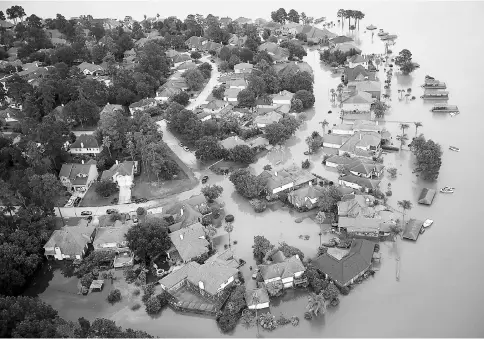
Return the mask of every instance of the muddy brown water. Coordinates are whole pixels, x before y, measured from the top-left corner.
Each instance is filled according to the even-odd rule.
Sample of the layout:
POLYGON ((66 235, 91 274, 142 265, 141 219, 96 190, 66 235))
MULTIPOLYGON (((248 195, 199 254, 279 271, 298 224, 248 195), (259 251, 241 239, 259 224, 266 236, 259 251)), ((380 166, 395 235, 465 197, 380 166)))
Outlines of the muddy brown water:
MULTIPOLYGON (((307 300, 304 292, 290 291, 280 300, 273 302, 271 311, 275 315, 298 316, 302 319, 298 327, 286 326, 271 332, 261 332, 264 337, 458 337, 483 336, 484 325, 480 318, 484 310, 484 296, 480 283, 484 277, 482 237, 484 233, 479 217, 482 161, 481 157, 482 91, 483 70, 480 60, 484 50, 480 29, 475 26, 484 8, 483 3, 425 3, 395 4, 358 2, 357 7, 367 14, 360 27, 353 35, 365 53, 383 53, 384 47, 380 39, 364 29, 371 23, 399 36, 393 51, 409 48, 421 67, 409 76, 393 76, 391 109, 386 120, 423 123, 419 131, 443 145, 443 163, 438 181, 434 183, 423 182, 413 174, 412 156, 406 147, 400 152, 384 155, 385 166, 397 166, 398 176, 396 180, 383 179, 382 188, 391 182, 393 195, 388 202, 394 207, 399 199, 412 200, 413 208, 407 214, 418 219, 432 218, 435 224, 415 242, 400 241, 398 247, 400 254, 400 281, 395 280, 396 264, 392 243, 381 244, 382 261, 377 274, 360 285, 324 316, 309 322, 303 319, 307 300), (418 98, 423 91, 420 87, 426 73, 447 83, 450 94, 449 104, 459 105, 461 114, 453 118, 428 112, 432 104, 418 98), (457 187, 453 195, 438 194, 431 207, 418 205, 416 201, 422 187, 439 188, 447 185, 457 187), (399 101, 397 90, 410 88, 417 99, 413 101, 399 101), (449 144, 461 147, 461 153, 448 151, 449 144)), ((90 319, 97 317, 112 317, 121 326, 141 329, 158 336, 169 337, 222 337, 213 319, 175 313, 168 307, 156 319, 146 315, 143 309, 133 312, 128 301, 112 307, 105 300, 109 284, 102 293, 81 297, 76 295, 76 280, 63 278, 59 271, 43 271, 27 294, 39 296, 58 310, 61 316, 75 321, 80 315, 90 319)), ((238 256, 248 262, 242 269, 249 287, 253 286, 249 266, 254 266, 251 247, 254 235, 264 235, 274 244, 283 241, 300 248, 307 257, 314 256, 319 242, 319 227, 310 220, 294 223, 298 215, 281 209, 255 214, 246 200, 237 195, 227 177, 216 175, 192 163, 197 176, 208 174, 210 184, 216 183, 224 187, 223 200, 227 211, 235 216, 234 230, 230 238, 239 242, 234 247, 238 256), (310 235, 310 240, 299 239, 299 235, 310 235)), ((271 152, 250 167, 257 173, 268 163, 299 164, 307 157, 302 154, 307 148, 304 139, 314 130, 323 131, 317 122, 327 119, 331 125, 339 123, 338 111, 329 101, 329 89, 337 86, 340 80, 321 65, 316 51, 311 51, 305 59, 314 68, 316 101, 314 110, 308 112, 309 119, 287 144, 284 152, 271 152)), ((321 166, 322 152, 311 156, 311 171, 333 180, 337 179, 337 174, 321 166)), ((238 337, 255 337, 256 329, 239 326, 232 335, 238 337)), ((385 123, 394 138, 399 131, 398 123, 385 123)), ((329 4, 320 11, 335 13, 341 5, 329 4)), ((225 235, 214 241, 220 249, 228 240, 225 235)), ((199 187, 179 195, 182 199, 199 192, 199 187)), ((407 133, 411 138, 416 132, 412 123, 407 133)), ((341 26, 336 26, 332 30, 341 34, 341 26)), ((382 70, 379 79, 385 79, 382 70)))

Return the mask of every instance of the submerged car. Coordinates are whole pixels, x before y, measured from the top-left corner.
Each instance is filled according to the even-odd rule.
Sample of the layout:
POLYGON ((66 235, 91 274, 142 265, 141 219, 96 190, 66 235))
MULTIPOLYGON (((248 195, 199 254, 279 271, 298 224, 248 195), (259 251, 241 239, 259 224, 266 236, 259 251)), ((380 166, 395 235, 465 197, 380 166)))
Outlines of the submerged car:
POLYGON ((106 212, 106 214, 111 214, 118 213, 120 212, 116 209, 107 209, 106 212))
POLYGON ((90 211, 82 211, 81 214, 81 216, 87 216, 92 215, 92 212, 90 211))
POLYGON ((208 176, 204 176, 203 178, 202 176, 202 184, 204 184, 208 181, 209 177, 208 176))

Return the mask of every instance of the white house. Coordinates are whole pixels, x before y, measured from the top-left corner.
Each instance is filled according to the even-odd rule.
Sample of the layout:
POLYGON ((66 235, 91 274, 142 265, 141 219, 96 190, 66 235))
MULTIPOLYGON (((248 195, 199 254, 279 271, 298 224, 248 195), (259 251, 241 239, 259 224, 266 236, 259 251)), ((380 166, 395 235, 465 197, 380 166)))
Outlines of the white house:
POLYGON ((332 134, 342 135, 346 135, 350 136, 350 135, 354 134, 353 126, 348 124, 342 124, 335 126, 330 130, 332 130, 332 134))
POLYGON ((373 101, 371 94, 364 92, 357 91, 342 101, 342 111, 347 111, 370 112, 371 105, 373 101))
POLYGON ((44 246, 44 254, 47 259, 63 260, 66 259, 82 259, 88 248, 88 244, 93 241, 96 230, 95 226, 89 226, 87 220, 81 219, 79 226, 72 226, 64 227, 59 230, 55 230, 52 234, 50 238, 44 246))
POLYGON ((293 177, 285 170, 271 172, 266 170, 259 175, 259 177, 267 179, 267 183, 266 187, 269 194, 276 194, 283 191, 293 188, 295 182, 293 177))
POLYGON ((92 64, 87 62, 84 62, 77 66, 82 73, 86 75, 100 75, 105 72, 105 69, 99 65, 92 64))
POLYGON ((237 102, 237 96, 241 89, 237 88, 229 88, 224 91, 224 100, 230 102, 237 102))
POLYGON ((70 191, 79 191, 84 192, 88 190, 92 183, 96 180, 98 176, 98 172, 95 160, 90 160, 86 163, 78 164, 73 163, 63 164, 61 169, 59 173, 59 178, 62 184, 70 191))
POLYGON ((110 227, 99 227, 94 238, 93 242, 93 246, 95 251, 104 251, 109 250, 114 251, 123 248, 127 248, 127 242, 125 236, 130 228, 131 226, 128 224, 124 224, 119 221, 117 221, 114 226, 110 227))
POLYGON ((248 308, 252 310, 259 309, 269 308, 270 299, 266 288, 262 287, 263 288, 251 289, 247 289, 246 291, 246 295, 245 297, 248 308))
POLYGON ((349 61, 349 67, 352 68, 353 68, 359 65, 365 68, 366 69, 368 69, 368 59, 364 57, 359 54, 356 54, 349 58, 348 63, 349 61))
POLYGON ((344 166, 351 163, 355 159, 346 156, 334 155, 332 156, 326 160, 326 166, 336 168, 339 166, 344 166))
POLYGON ((240 79, 235 78, 228 81, 227 84, 228 88, 234 88, 241 89, 241 90, 246 88, 247 86, 247 81, 246 83, 245 79, 240 79))
POLYGON ((76 141, 69 146, 69 153, 74 154, 91 154, 95 155, 100 153, 102 150, 102 145, 100 145, 94 135, 82 134, 76 138, 76 141))
POLYGON ((163 102, 167 101, 173 96, 179 93, 182 90, 171 87, 165 87, 162 89, 157 91, 155 99, 160 101, 163 102))
POLYGON ((291 101, 294 95, 295 94, 285 90, 281 92, 272 96, 272 103, 278 105, 290 105, 291 103, 291 101))
POLYGON ((116 164, 113 165, 109 170, 103 171, 101 178, 103 180, 109 180, 118 184, 118 186, 132 186, 134 181, 134 161, 125 161, 120 163, 116 159, 116 164))
POLYGON ((253 65, 248 63, 239 63, 234 66, 234 72, 237 73, 251 73, 253 69, 253 65))
POLYGON ((293 257, 287 258, 282 262, 268 265, 259 265, 260 273, 266 285, 269 283, 276 281, 282 281, 284 288, 289 288, 294 286, 294 280, 301 277, 305 270, 305 268, 298 255, 294 255, 293 257))
POLYGON ((341 135, 337 135, 332 133, 333 134, 327 134, 323 136, 323 147, 333 148, 338 149, 343 145, 346 139, 341 135))

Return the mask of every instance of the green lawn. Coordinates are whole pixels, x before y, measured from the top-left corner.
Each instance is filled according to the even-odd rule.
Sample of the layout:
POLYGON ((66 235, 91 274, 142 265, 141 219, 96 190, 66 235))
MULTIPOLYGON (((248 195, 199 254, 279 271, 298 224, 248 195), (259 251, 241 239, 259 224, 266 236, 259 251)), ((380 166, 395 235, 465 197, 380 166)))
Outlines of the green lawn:
POLYGON ((91 186, 87 192, 79 205, 81 207, 93 207, 113 205, 112 201, 113 201, 114 198, 118 198, 118 192, 115 193, 106 198, 99 195, 95 192, 95 189, 98 183, 96 182, 91 185, 91 186))

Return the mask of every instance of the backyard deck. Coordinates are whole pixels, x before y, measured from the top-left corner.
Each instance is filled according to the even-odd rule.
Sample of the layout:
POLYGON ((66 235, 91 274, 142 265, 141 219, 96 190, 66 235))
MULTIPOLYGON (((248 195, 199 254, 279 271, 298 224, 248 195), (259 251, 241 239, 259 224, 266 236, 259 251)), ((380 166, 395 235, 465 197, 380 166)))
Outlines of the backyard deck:
POLYGON ((172 296, 176 298, 177 302, 170 303, 170 305, 179 311, 186 312, 190 312, 209 315, 213 316, 217 313, 218 307, 212 302, 204 298, 200 295, 196 294, 191 291, 185 286, 172 293, 172 296))

